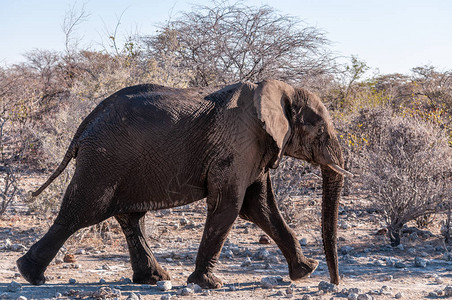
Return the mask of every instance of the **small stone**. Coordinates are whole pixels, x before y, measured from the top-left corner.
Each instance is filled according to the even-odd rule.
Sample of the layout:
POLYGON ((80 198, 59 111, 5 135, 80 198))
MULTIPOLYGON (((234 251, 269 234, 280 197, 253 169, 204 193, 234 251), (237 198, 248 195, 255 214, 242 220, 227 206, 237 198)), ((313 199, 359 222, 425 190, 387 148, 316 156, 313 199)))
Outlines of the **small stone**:
POLYGON ((294 293, 294 291, 293 287, 288 287, 285 292, 289 295, 294 293))
POLYGON ((411 241, 415 241, 418 240, 418 235, 415 231, 414 233, 410 234, 409 238, 411 241))
POLYGON ((162 291, 167 291, 172 289, 172 282, 168 280, 164 281, 158 281, 157 284, 157 288, 162 291))
POLYGON ((71 254, 66 254, 63 259, 64 262, 67 263, 75 263, 76 261, 75 255, 71 254))
POLYGON ((383 280, 386 281, 392 281, 393 279, 393 275, 387 275, 385 276, 384 276, 383 280))
POLYGON ((435 291, 431 291, 430 293, 429 291, 428 297, 430 297, 434 298, 438 297, 438 295, 435 291))
POLYGON ((447 252, 443 254, 443 259, 448 261, 452 261, 452 252, 447 252))
POLYGON ((132 283, 132 280, 130 278, 126 277, 121 277, 119 281, 121 284, 128 284, 132 283))
POLYGON ((452 287, 451 285, 447 285, 449 286, 446 286, 443 293, 444 293, 444 296, 448 297, 452 297, 452 287))
POLYGON ((354 293, 358 295, 358 294, 362 294, 362 290, 358 288, 350 288, 349 290, 348 288, 348 293, 354 293))
POLYGON ((360 294, 357 296, 357 300, 372 300, 372 296, 371 296, 367 294, 360 294))
POLYGON ((74 269, 80 269, 81 267, 81 265, 79 264, 71 264, 71 268, 74 269))
POLYGON ((12 283, 8 284, 7 289, 8 292, 17 292, 22 290, 22 284, 19 283, 15 281, 11 281, 11 282, 12 283))
POLYGON ((229 259, 233 259, 234 257, 233 251, 231 250, 226 250, 223 255, 225 258, 229 259))
POLYGON ((286 293, 283 291, 278 291, 276 294, 276 296, 280 296, 281 297, 286 296, 286 293))
POLYGON ((278 285, 278 283, 275 277, 264 277, 263 279, 262 277, 260 284, 262 288, 271 289, 278 285))
POLYGON ((105 279, 101 278, 99 281, 99 284, 106 284, 106 283, 105 279))
POLYGON ((358 294, 354 293, 350 293, 349 295, 348 293, 347 299, 350 300, 357 300, 358 298, 358 294))
POLYGON ((194 291, 194 293, 201 293, 202 291, 202 289, 198 284, 192 283, 191 283, 186 286, 194 291))
POLYGON ((20 296, 15 300, 26 300, 28 299, 24 296, 20 296))
POLYGON ((6 292, 2 292, 4 293, 0 294, 0 299, 10 299, 10 295, 6 292))
POLYGON ((328 292, 337 292, 338 288, 337 286, 331 283, 325 281, 321 281, 318 285, 319 291, 328 292))
POLYGON ((140 300, 140 298, 139 294, 137 294, 133 292, 129 293, 131 294, 125 299, 128 300, 140 300))
POLYGON ((397 261, 394 265, 394 267, 399 268, 405 268, 406 266, 403 262, 399 261, 397 261))
POLYGON ((301 246, 306 246, 307 244, 307 239, 305 238, 301 238, 299 242, 301 246))
POLYGON ((79 249, 74 253, 77 255, 82 255, 86 254, 86 251, 83 249, 79 249))
POLYGON ((420 257, 415 257, 415 259, 414 263, 415 267, 425 268, 427 265, 427 261, 424 259, 420 257))
POLYGON ((101 268, 104 270, 111 270, 111 267, 109 265, 105 264, 104 265, 103 264, 101 268))
POLYGON ((443 284, 444 282, 444 281, 441 277, 437 276, 439 277, 435 277, 435 282, 438 284, 443 284))
POLYGON ((345 255, 348 254, 353 251, 353 247, 349 246, 344 246, 340 248, 339 251, 340 252, 345 255))
POLYGON ((23 251, 27 249, 24 245, 20 244, 14 244, 10 246, 10 250, 18 252, 23 251))
POLYGON ((190 288, 186 287, 181 290, 181 295, 185 296, 188 295, 195 293, 194 292, 194 290, 190 288))
POLYGON ((414 255, 416 252, 417 251, 413 248, 409 248, 407 251, 409 254, 414 255))
POLYGON ((201 286, 200 286, 196 284, 194 286, 194 292, 197 293, 201 293, 202 291, 202 290, 201 286))
POLYGON ((181 218, 180 221, 180 225, 184 226, 188 224, 189 222, 190 221, 186 218, 181 218))
POLYGON ((399 293, 396 293, 394 297, 397 299, 399 299, 403 297, 403 294, 401 292, 397 292, 399 293))
POLYGON ((54 264, 62 264, 64 262, 63 259, 59 258, 55 258, 54 262, 56 263, 54 264))
POLYGON ((62 293, 58 292, 55 294, 55 298, 61 298, 63 296, 62 293))
POLYGON ((307 294, 304 294, 306 295, 302 295, 304 296, 300 299, 305 300, 311 300, 312 298, 312 296, 307 294))
POLYGON ((438 296, 442 296, 443 294, 443 289, 442 291, 439 287, 439 289, 437 289, 434 291, 438 296))
POLYGON ((68 282, 70 283, 68 284, 76 284, 77 282, 77 280, 73 278, 70 278, 68 282))
POLYGON ((241 267, 243 268, 246 267, 251 266, 252 262, 250 258, 249 257, 245 257, 247 258, 241 263, 241 267))
POLYGON ((0 246, 0 250, 10 250, 12 245, 12 244, 11 240, 7 238, 4 243, 3 242, 0 246))
POLYGON ((263 260, 269 256, 270 256, 270 253, 264 248, 259 249, 253 256, 253 259, 256 260, 263 260))
POLYGON ((349 224, 345 221, 344 220, 340 220, 338 223, 338 225, 340 228, 345 230, 346 229, 350 228, 349 224))
POLYGON ((265 262, 269 263, 270 264, 274 264, 276 265, 281 263, 281 262, 278 256, 274 255, 271 255, 266 258, 265 257, 265 262))
POLYGON ((160 300, 170 300, 172 298, 171 294, 165 294, 161 296, 160 300))
POLYGON ((271 241, 268 235, 264 234, 260 236, 259 241, 260 244, 270 244, 271 242, 271 241))
POLYGON ((404 250, 404 245, 403 244, 399 244, 396 248, 402 251, 404 250))

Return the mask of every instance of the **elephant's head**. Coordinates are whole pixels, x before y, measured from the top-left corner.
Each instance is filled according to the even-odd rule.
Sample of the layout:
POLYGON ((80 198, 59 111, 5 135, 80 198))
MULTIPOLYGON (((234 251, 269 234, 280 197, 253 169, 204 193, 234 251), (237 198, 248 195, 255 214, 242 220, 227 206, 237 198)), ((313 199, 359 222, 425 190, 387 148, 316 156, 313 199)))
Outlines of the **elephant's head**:
POLYGON ((322 226, 322 235, 326 259, 329 270, 331 283, 339 284, 339 279, 337 255, 337 224, 339 200, 344 176, 353 176, 343 169, 344 164, 340 145, 337 138, 329 115, 325 107, 317 96, 305 90, 296 88, 282 82, 272 80, 259 83, 254 96, 254 103, 259 118, 264 124, 264 128, 273 139, 280 150, 273 166, 277 167, 283 155, 287 155, 296 158, 302 159, 316 165, 320 165, 322 171, 323 183, 322 226))

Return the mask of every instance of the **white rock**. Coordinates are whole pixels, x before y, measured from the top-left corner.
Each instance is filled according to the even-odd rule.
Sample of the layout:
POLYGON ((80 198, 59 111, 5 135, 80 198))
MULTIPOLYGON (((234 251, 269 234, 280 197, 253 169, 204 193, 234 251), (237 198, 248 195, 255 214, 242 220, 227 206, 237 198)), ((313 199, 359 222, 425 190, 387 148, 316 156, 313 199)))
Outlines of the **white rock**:
POLYGON ((192 283, 191 283, 186 286, 194 291, 194 293, 201 293, 202 291, 202 289, 198 284, 192 283))
POLYGON ((241 267, 247 267, 251 265, 252 263, 251 259, 249 257, 245 257, 247 258, 241 263, 241 267))
POLYGON ((182 295, 184 296, 189 295, 194 293, 194 290, 190 288, 186 287, 182 289, 181 294, 182 295))
POLYGON ((20 244, 14 244, 10 246, 10 250, 18 252, 23 251, 27 249, 24 245, 20 244))
POLYGON ((358 294, 354 293, 350 293, 349 295, 348 293, 347 299, 350 300, 357 300, 358 298, 358 294))
POLYGON ((331 283, 325 281, 321 281, 318 285, 319 291, 328 292, 336 292, 338 289, 339 288, 335 285, 331 283))
POLYGON ((140 300, 140 296, 137 294, 133 292, 125 299, 128 300, 140 300))
POLYGON ((158 281, 157 284, 157 288, 162 291, 167 291, 172 289, 172 282, 167 280, 168 281, 158 281))
POLYGON ((24 296, 20 296, 15 300, 26 300, 28 299, 24 296))
POLYGON ((260 284, 262 288, 265 288, 269 289, 273 288, 278 285, 278 284, 277 280, 273 277, 264 277, 263 279, 262 277, 260 284))
POLYGON ((452 287, 451 285, 447 285, 449 286, 446 286, 443 293, 444 293, 444 296, 448 297, 452 297, 452 287))
POLYGON ((438 284, 443 284, 444 282, 444 281, 441 277, 437 276, 439 277, 435 277, 435 282, 438 284))
POLYGON ((424 268, 427 266, 427 261, 424 259, 420 257, 415 257, 414 265, 417 267, 424 268))

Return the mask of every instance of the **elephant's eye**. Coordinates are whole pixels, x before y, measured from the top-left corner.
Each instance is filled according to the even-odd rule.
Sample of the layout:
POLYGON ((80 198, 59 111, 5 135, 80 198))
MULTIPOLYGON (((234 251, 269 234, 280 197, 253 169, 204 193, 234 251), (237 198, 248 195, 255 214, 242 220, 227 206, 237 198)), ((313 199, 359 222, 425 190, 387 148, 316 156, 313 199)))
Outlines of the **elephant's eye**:
POLYGON ((325 129, 326 128, 322 125, 323 126, 319 126, 317 133, 318 136, 320 136, 324 133, 325 129))

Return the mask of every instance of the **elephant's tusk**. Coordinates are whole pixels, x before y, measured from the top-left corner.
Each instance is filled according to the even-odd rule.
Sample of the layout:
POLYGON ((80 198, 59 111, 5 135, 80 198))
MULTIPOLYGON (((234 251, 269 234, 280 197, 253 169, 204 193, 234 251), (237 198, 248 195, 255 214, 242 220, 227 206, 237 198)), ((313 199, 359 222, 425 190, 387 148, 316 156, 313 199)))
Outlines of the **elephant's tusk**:
POLYGON ((347 171, 338 166, 337 164, 332 163, 327 165, 336 172, 344 176, 349 177, 351 178, 355 176, 355 175, 350 172, 347 171))

